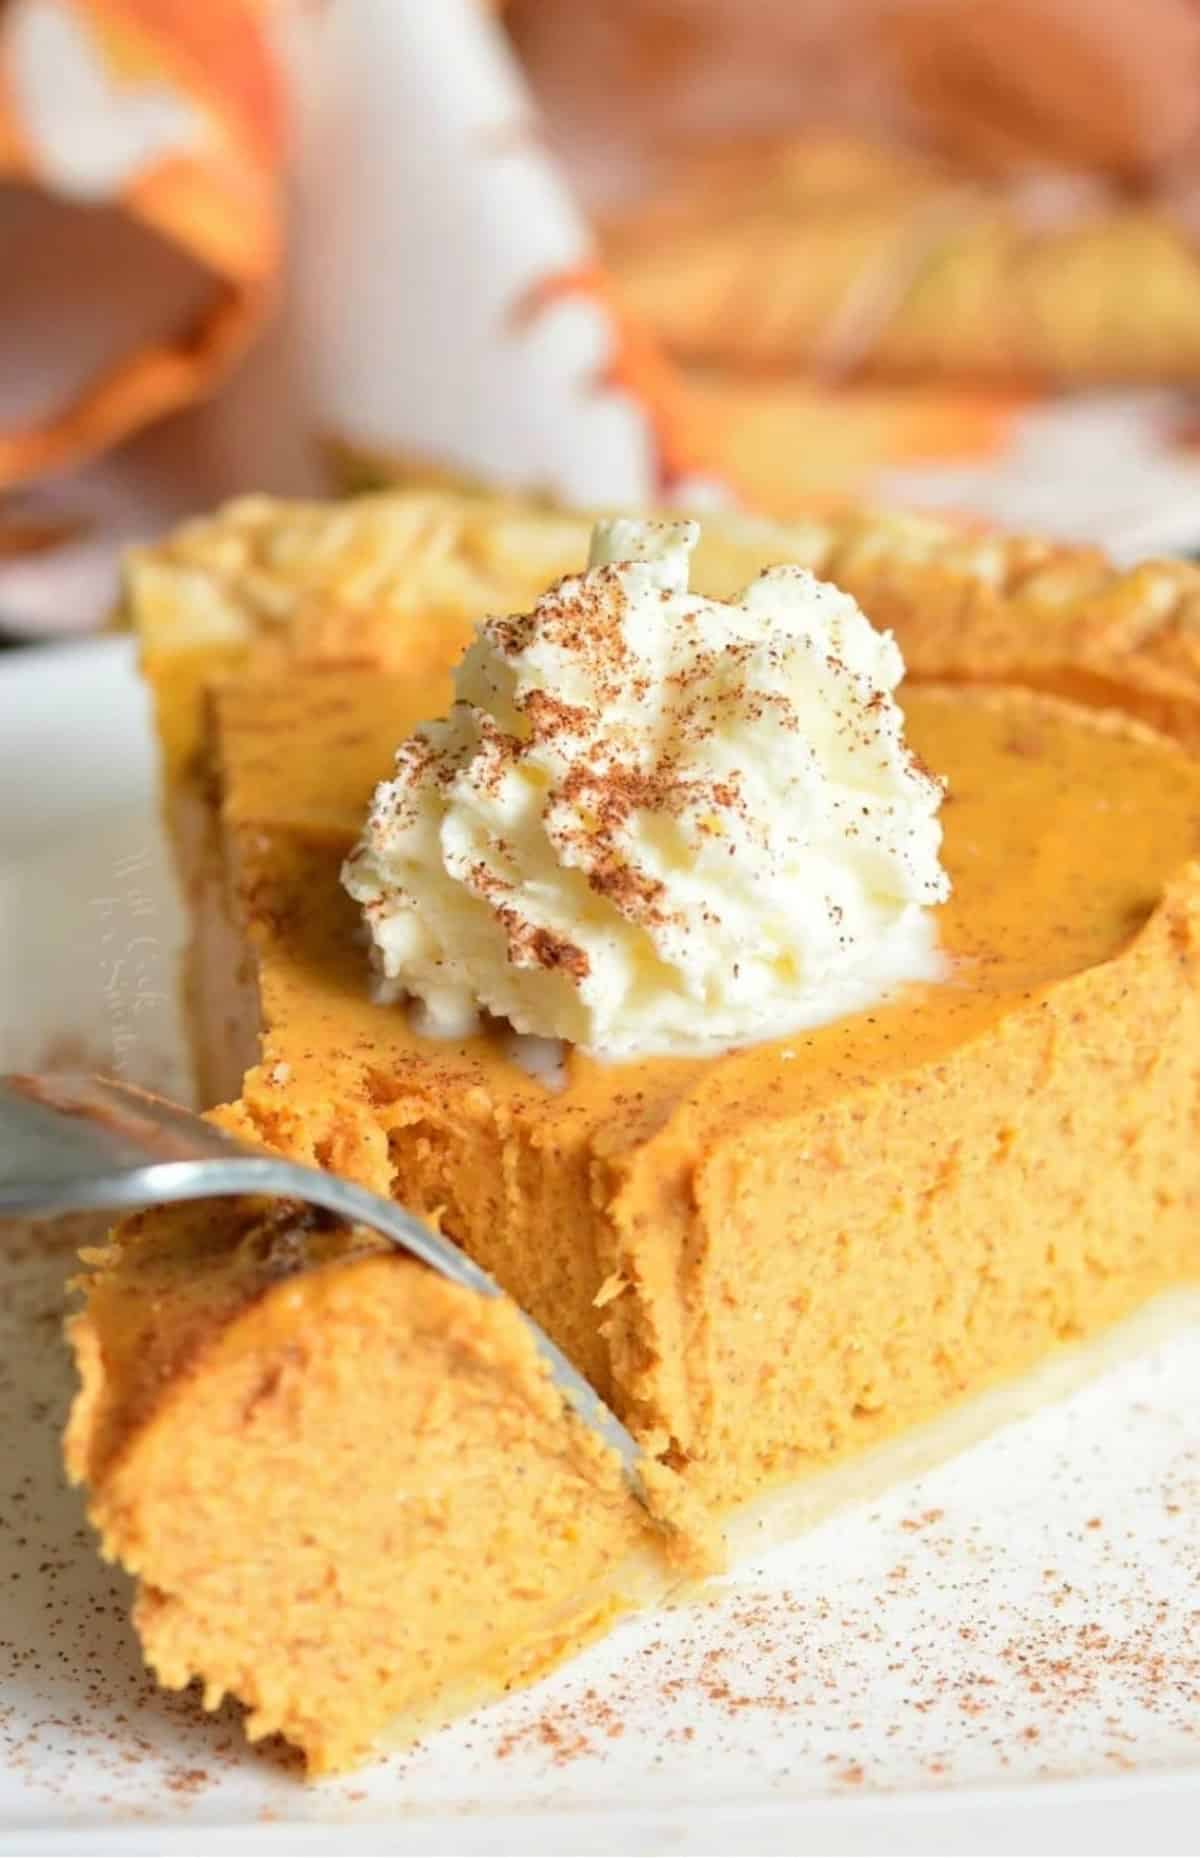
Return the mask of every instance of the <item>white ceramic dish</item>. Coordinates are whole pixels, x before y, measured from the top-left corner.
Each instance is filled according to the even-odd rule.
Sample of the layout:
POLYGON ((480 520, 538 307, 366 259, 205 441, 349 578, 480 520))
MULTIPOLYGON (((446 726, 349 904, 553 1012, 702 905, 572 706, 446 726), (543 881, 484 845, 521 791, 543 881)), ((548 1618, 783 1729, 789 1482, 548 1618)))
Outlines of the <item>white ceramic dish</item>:
MULTIPOLYGON (((1200 1813, 1200 1327, 1179 1304, 1171 1328, 1095 1380, 932 1471, 859 1503, 740 1572, 720 1603, 631 1622, 553 1679, 351 1779, 306 1789, 286 1762, 247 1750, 231 1709, 206 1720, 192 1698, 164 1698, 145 1680, 126 1616, 126 1583, 94 1557, 77 1497, 63 1488, 55 1442, 71 1381, 57 1332, 71 1247, 7 1233, 0 1255, 0 1845, 8 1852, 702 1852, 1194 1852, 1200 1813)), ((146 710, 125 641, 107 641, 0 660, 0 1068, 80 1060, 171 1089, 182 1088, 171 976, 179 926, 155 821, 146 710)))

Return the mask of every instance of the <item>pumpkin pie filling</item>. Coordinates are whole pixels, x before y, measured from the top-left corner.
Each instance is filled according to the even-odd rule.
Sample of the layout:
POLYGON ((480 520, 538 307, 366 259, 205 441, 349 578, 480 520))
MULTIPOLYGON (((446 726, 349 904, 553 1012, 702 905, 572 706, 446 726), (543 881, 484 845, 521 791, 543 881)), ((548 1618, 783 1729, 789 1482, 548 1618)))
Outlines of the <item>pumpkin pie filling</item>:
POLYGON ((330 1229, 298 1207, 226 1202, 140 1214, 122 1224, 112 1256, 92 1256, 88 1308, 71 1329, 82 1383, 65 1440, 69 1474, 88 1484, 102 1551, 138 1577, 133 1619, 159 1682, 176 1689, 198 1679, 208 1709, 230 1693, 246 1705, 251 1739, 281 1732, 304 1751, 310 1773, 321 1774, 363 1761, 380 1731, 393 1723, 408 1737, 536 1675, 680 1578, 661 1535, 626 1486, 617 1460, 565 1414, 513 1306, 462 1291, 365 1232, 330 1229))
MULTIPOLYGON (((373 1003, 353 906, 336 881, 375 785, 407 729, 444 709, 464 626, 434 612, 389 627, 387 656, 261 652, 208 696, 202 754, 175 799, 175 820, 196 935, 190 986, 202 1075, 235 1101, 220 1116, 251 1138, 349 1174, 441 1224, 556 1338, 646 1446, 719 1515, 808 1476, 1031 1366, 1200 1271, 1196 1131, 1200 1107, 1200 765, 1134 720, 1021 688, 909 683, 901 693, 910 744, 949 781, 943 857, 954 887, 938 914, 947 978, 906 985, 872 1010, 718 1056, 608 1062, 569 1050, 557 1089, 522 1068, 501 1025, 459 1041, 422 1037, 403 1008, 373 1003)), ((142 1576, 139 1628, 164 1682, 198 1674, 256 1706, 255 1728, 285 1728, 319 1769, 355 1758, 388 1717, 448 1709, 463 1675, 506 1683, 539 1668, 670 1574, 651 1525, 539 1386, 514 1340, 410 1262, 306 1238, 285 1278, 262 1282, 251 1210, 128 1221, 94 1279, 75 1337, 86 1379, 68 1443, 72 1473, 87 1478, 106 1546, 142 1576), (444 1468, 461 1438, 476 1467, 439 1539, 451 1594, 483 1544, 497 1626, 457 1623, 458 1644, 441 1655, 448 1617, 429 1596, 427 1568, 444 1468), (380 1507, 305 1473, 310 1456, 345 1462, 355 1490, 377 1463, 402 1463, 423 1519, 402 1542, 380 1507), (380 1644, 423 1634, 424 1681, 363 1682, 368 1595, 380 1644), (276 1555, 270 1628, 250 1616, 267 1602, 245 1555, 213 1556, 253 1512, 276 1555), (549 1542, 541 1586, 523 1613, 531 1510, 512 1502, 513 1465, 543 1493, 535 1533, 549 1542), (381 1406, 441 1401, 439 1451, 426 1424, 380 1431, 381 1406), (274 1348, 292 1363, 255 1405, 238 1378, 272 1368, 274 1348), (295 1579, 280 1577, 293 1531, 319 1545, 295 1579), (299 1664, 288 1650, 308 1634, 326 1648, 299 1664), (391 1365, 360 1377, 347 1365, 358 1358, 391 1365), (340 1536, 319 1521, 341 1502, 340 1536)))
POLYGON ((872 1011, 717 1057, 612 1063, 569 1051, 562 1088, 552 1090, 518 1066, 503 1028, 460 1042, 422 1037, 402 1008, 371 1003, 352 910, 335 881, 366 804, 339 738, 361 736, 362 773, 386 764, 398 722, 426 714, 441 693, 399 677, 307 671, 269 689, 238 682, 217 699, 227 870, 223 883, 254 965, 264 1024, 262 1061, 246 1075, 236 1119, 269 1145, 349 1173, 442 1224, 553 1335, 624 1418, 722 1508, 920 1418, 992 1376, 1019 1372, 1043 1350, 1111 1319, 1194 1264, 1197 1171, 1187 1137, 1196 1108, 1195 856, 1200 850, 1200 769, 1176 749, 1115 715, 1087 713, 1029 692, 911 687, 904 698, 910 742, 950 783, 944 855, 954 891, 938 913, 949 978, 910 986, 872 1011), (319 817, 299 782, 272 803, 264 743, 304 741, 306 765, 323 771, 319 817), (333 792, 344 792, 343 831, 334 823, 333 792))

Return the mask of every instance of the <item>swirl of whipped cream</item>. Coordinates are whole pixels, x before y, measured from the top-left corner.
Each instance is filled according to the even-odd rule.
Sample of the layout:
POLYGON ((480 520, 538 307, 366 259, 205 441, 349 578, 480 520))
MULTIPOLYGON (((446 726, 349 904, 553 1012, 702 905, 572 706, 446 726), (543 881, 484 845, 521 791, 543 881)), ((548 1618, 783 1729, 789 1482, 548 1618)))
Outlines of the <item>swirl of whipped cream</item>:
POLYGON ((459 665, 449 716, 422 726, 398 749, 394 778, 376 789, 363 838, 345 866, 344 884, 362 905, 380 969, 394 990, 422 1003, 423 1030, 463 1037, 484 1009, 523 1033, 567 1040, 608 1058, 705 1052, 782 1035, 873 1004, 899 982, 941 973, 930 909, 950 892, 939 860, 942 783, 919 767, 904 743, 904 719, 892 695, 904 666, 892 635, 875 630, 850 596, 797 567, 772 567, 730 604, 688 592, 688 559, 699 533, 696 523, 616 520, 596 526, 587 572, 561 580, 524 615, 487 619, 459 665))

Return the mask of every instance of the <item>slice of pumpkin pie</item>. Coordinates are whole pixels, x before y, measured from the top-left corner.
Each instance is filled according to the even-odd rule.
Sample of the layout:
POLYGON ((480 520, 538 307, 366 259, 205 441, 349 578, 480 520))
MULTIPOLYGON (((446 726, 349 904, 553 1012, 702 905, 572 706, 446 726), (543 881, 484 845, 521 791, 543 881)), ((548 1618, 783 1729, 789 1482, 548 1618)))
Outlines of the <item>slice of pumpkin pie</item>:
MULTIPOLYGON (((190 986, 203 1076, 242 1088, 221 1119, 251 1138, 358 1178, 441 1224, 553 1335, 660 1463, 718 1515, 763 1499, 1026 1369, 1199 1272, 1200 763, 1137 719, 1155 679, 1131 680, 1127 711, 968 675, 970 652, 949 633, 925 660, 960 680, 898 684, 899 654, 845 595, 785 566, 730 603, 688 591, 686 527, 609 524, 592 567, 475 634, 464 589, 414 596, 396 562, 354 558, 354 506, 255 548, 310 565, 312 594, 270 602, 231 540, 223 599, 255 617, 236 639, 168 643, 167 589, 197 590, 169 551, 136 570, 156 580, 147 639, 170 746, 175 816, 196 937, 190 986)), ((451 1708, 462 1689, 516 1680, 577 1643, 631 1593, 627 1570, 662 1542, 534 1381, 500 1315, 475 1311, 413 1264, 326 1235, 288 1252, 297 1267, 263 1289, 262 1210, 236 1206, 127 1221, 96 1271, 74 1334, 86 1377, 68 1444, 108 1550, 140 1574, 139 1628, 161 1676, 243 1696, 258 1728, 284 1727, 319 1769, 352 1758, 398 1709, 414 1720, 451 1708), (476 1554, 486 1557, 491 1629, 460 1583, 476 1554)), ((957 609, 988 667, 1035 661, 1017 614, 964 579, 957 609)), ((1116 695, 1130 638, 1076 655, 1116 695)), ((895 590, 925 570, 881 540, 870 572, 895 590)), ((567 519, 525 517, 531 559, 567 546, 567 519)), ((1169 672, 1178 717, 1193 700, 1182 657, 1169 672)), ((441 569, 465 574, 464 514, 441 569)), ((1177 621, 1191 582, 1163 569, 1177 621)))
POLYGON ((92 1258, 86 1312, 71 1326, 82 1382, 65 1438, 70 1476, 86 1482, 103 1552, 139 1577, 134 1622, 159 1681, 177 1689, 198 1678, 207 1708, 231 1694, 246 1704, 251 1738, 281 1733, 302 1749, 314 1775, 362 1761, 383 1727, 413 1733, 535 1675, 609 1626, 620 1613, 676 1583, 692 1550, 652 1519, 628 1487, 617 1459, 562 1407, 514 1306, 463 1291, 365 1231, 345 1231, 296 1206, 229 1201, 141 1214, 123 1223, 110 1254, 92 1258))

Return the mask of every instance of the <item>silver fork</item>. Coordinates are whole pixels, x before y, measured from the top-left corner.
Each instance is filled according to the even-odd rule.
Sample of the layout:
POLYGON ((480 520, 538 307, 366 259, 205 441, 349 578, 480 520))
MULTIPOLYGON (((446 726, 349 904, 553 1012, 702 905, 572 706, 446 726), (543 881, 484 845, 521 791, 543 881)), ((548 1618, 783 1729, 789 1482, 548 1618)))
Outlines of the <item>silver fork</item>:
MULTIPOLYGON (((72 1211, 132 1209, 158 1203, 247 1194, 284 1196, 313 1204, 348 1222, 365 1224, 460 1287, 491 1299, 505 1295, 496 1282, 453 1243, 392 1202, 338 1176, 244 1146, 201 1117, 168 1100, 122 1083, 92 1075, 0 1075, 0 1214, 51 1215, 72 1211)), ((583 1422, 619 1455, 635 1494, 643 1501, 640 1447, 592 1387, 534 1321, 520 1311, 555 1386, 583 1422)))

